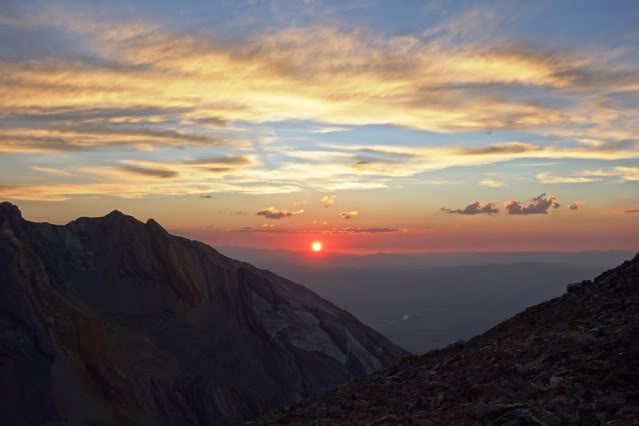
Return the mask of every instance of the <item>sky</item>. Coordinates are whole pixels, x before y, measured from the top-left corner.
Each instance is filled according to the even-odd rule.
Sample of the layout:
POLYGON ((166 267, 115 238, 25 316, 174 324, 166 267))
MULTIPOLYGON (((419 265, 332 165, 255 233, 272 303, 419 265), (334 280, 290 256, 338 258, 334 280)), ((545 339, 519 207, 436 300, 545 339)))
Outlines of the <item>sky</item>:
POLYGON ((635 1, 440 1, 414 0, 296 1, 280 0, 160 1, 0 1, 0 199, 18 204, 27 220, 66 223, 80 216, 100 216, 116 209, 144 220, 153 216, 170 231, 215 245, 307 251, 312 241, 320 240, 328 252, 370 253, 385 252, 639 250, 639 26, 639 4, 635 1))

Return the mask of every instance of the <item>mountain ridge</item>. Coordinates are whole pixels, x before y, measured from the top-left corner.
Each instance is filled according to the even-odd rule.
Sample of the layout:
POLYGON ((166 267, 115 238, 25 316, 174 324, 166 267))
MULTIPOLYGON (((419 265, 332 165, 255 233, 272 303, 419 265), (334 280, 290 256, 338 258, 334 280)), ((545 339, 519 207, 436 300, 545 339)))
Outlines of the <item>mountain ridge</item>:
POLYGON ((639 253, 634 258, 600 275, 593 280, 568 285, 564 295, 531 307, 478 336, 420 356, 407 357, 397 365, 357 380, 325 394, 273 412, 250 424, 348 424, 473 425, 487 424, 504 425, 551 425, 572 424, 595 425, 636 425, 639 418, 639 253))
POLYGON ((116 210, 100 218, 79 218, 63 226, 24 221, 18 208, 8 202, 0 204, 0 388, 11 391, 0 400, 0 411, 8 424, 84 423, 89 424, 202 424, 230 423, 254 416, 277 405, 310 396, 395 362, 407 353, 347 313, 303 287, 267 271, 226 257, 205 244, 171 235, 153 219, 143 223, 116 210))

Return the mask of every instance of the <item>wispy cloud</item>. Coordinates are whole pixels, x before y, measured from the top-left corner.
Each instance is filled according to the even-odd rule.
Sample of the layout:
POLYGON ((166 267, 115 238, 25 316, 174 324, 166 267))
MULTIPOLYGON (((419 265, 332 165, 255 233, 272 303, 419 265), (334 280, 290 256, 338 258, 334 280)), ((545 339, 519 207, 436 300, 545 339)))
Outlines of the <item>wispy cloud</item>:
POLYGON ((315 128, 310 131, 310 133, 324 134, 327 133, 345 132, 350 131, 350 129, 345 127, 323 126, 324 127, 315 128))
MULTIPOLYGON (((596 139, 626 139, 634 133, 631 117, 600 100, 608 95, 639 88, 637 68, 595 51, 563 51, 487 38, 482 44, 465 39, 450 39, 436 32, 425 36, 389 36, 361 29, 345 30, 330 26, 284 28, 225 43, 205 33, 175 33, 154 22, 108 22, 85 16, 78 18, 39 19, 41 26, 55 26, 69 37, 83 39, 94 48, 93 57, 72 57, 61 54, 52 58, 4 59, 1 87, 11 90, 13 96, 0 99, 3 110, 16 116, 35 105, 47 105, 41 113, 64 112, 70 119, 56 121, 50 116, 48 140, 58 138, 60 146, 74 148, 128 142, 126 135, 115 136, 126 129, 139 143, 218 144, 226 141, 199 134, 165 134, 152 130, 145 136, 144 131, 168 123, 213 123, 218 126, 237 120, 256 122, 302 119, 328 123, 319 132, 342 131, 352 124, 388 124, 439 132, 521 129, 552 135, 579 134, 596 139), (522 88, 533 88, 566 101, 562 104, 520 98, 516 92, 522 88), (142 113, 137 109, 141 104, 158 108, 142 113), (101 142, 94 136, 106 132, 113 136, 101 142), (114 108, 94 113, 106 104, 114 108)), ((14 138, 12 143, 4 142, 4 149, 26 149, 30 145, 14 138)), ((39 118, 30 116, 22 129, 30 129, 39 118)), ((54 144, 41 139, 34 148, 44 148, 54 144)), ((18 30, 24 25, 13 19, 8 23, 18 30)))
POLYGON ((35 171, 51 175, 58 176, 73 176, 73 173, 69 172, 69 171, 56 168, 49 167, 45 167, 33 166, 30 168, 35 171))
POLYGON ((581 171, 580 174, 587 176, 610 177, 616 177, 623 181, 639 181, 639 167, 629 167, 620 166, 612 168, 606 169, 589 170, 581 171))
POLYGON ((125 172, 147 176, 162 178, 172 178, 178 176, 178 172, 173 170, 158 168, 147 167, 133 164, 124 163, 118 167, 125 172))
POLYGON ((366 228, 342 228, 341 231, 345 233, 388 233, 401 232, 400 229, 384 227, 370 227, 366 228))
POLYGON ((639 181, 639 167, 629 167, 619 166, 613 168, 590 170, 581 170, 567 176, 562 176, 554 175, 548 172, 542 172, 537 174, 536 176, 539 181, 543 183, 553 184, 558 183, 585 183, 601 181, 605 178, 613 177, 622 182, 627 181, 639 181))
POLYGON ((478 183, 482 186, 495 188, 502 187, 504 186, 504 182, 498 180, 492 179, 483 179, 478 183))
MULTIPOLYGON (((43 27, 71 41, 82 41, 82 56, 49 45, 47 56, 25 50, 18 56, 5 55, 0 61, 0 113, 0 153, 39 154, 85 153, 93 150, 116 151, 129 160, 81 167, 86 181, 71 185, 43 180, 39 183, 5 185, 0 191, 4 197, 56 200, 87 196, 206 195, 219 192, 288 193, 308 189, 327 191, 392 188, 397 180, 451 167, 478 166, 535 158, 540 162, 514 165, 553 164, 562 159, 599 160, 636 160, 639 156, 636 110, 613 101, 616 95, 634 93, 639 89, 638 65, 592 46, 572 50, 517 43, 490 36, 478 42, 467 32, 493 16, 477 9, 417 36, 394 36, 361 28, 345 29, 334 26, 284 27, 226 40, 205 32, 175 32, 157 22, 140 21, 116 22, 101 17, 81 16, 52 7, 40 12, 1 18, 16 33, 43 27), (464 142, 412 144, 398 140, 384 145, 342 144, 293 147, 282 161, 268 162, 265 148, 239 128, 284 121, 309 120, 312 137, 357 130, 359 125, 385 125, 440 133, 512 131, 527 133, 529 138, 476 145, 464 142), (187 147, 228 154, 190 161, 144 161, 130 151, 159 151, 187 147)), ((569 175, 541 171, 536 178, 543 183, 587 183, 610 177, 623 181, 639 181, 637 167, 606 167, 569 175)), ((481 186, 499 187, 503 181, 483 178, 481 186)), ((420 182, 448 184, 455 179, 424 179, 420 182)), ((10 50, 12 41, 4 38, 0 45, 10 50)))
POLYGON ((575 183, 587 183, 591 182, 600 181, 601 179, 590 177, 568 176, 558 176, 554 175, 549 172, 541 172, 536 174, 536 177, 539 182, 547 184, 575 183))

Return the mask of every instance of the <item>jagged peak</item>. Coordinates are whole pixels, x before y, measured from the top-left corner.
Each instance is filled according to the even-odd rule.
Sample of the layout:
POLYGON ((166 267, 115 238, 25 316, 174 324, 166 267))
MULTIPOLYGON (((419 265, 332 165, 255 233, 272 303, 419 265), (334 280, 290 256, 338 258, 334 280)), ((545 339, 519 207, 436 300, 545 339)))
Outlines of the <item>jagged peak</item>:
POLYGON ((117 209, 112 211, 106 215, 104 216, 107 217, 121 217, 128 216, 126 215, 117 209))
POLYGON ((114 210, 109 213, 102 218, 106 220, 117 221, 131 221, 143 223, 133 216, 125 214, 118 210, 114 210))
POLYGON ((154 219, 153 218, 149 218, 146 223, 147 227, 148 227, 153 230, 158 231, 163 234, 169 235, 167 234, 169 234, 164 227, 160 224, 154 219))
POLYGON ((0 218, 18 219, 22 219, 22 215, 21 212, 17 206, 9 202, 5 201, 6 202, 0 202, 0 218))
POLYGON ((88 217, 80 217, 68 223, 66 226, 85 226, 91 223, 98 223, 104 226, 118 228, 125 227, 133 224, 137 224, 142 227, 145 224, 136 218, 130 215, 125 214, 118 210, 114 210, 104 216, 88 217))

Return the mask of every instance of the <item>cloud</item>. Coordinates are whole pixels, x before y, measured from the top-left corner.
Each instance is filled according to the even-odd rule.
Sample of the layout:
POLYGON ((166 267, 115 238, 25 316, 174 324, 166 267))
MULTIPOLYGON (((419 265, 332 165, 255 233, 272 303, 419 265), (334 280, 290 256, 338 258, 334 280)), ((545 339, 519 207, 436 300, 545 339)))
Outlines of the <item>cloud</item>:
POLYGON ((342 212, 338 215, 344 219, 350 219, 354 217, 359 215, 359 212, 357 211, 352 211, 348 212, 342 212))
POLYGON ((341 127, 337 127, 326 126, 317 128, 311 130, 310 133, 316 133, 320 134, 331 133, 342 132, 346 132, 352 130, 349 128, 341 127))
MULTIPOLYGON (((159 123, 138 123, 124 124, 117 121, 113 123, 85 123, 80 119, 69 119, 60 123, 48 121, 44 122, 37 121, 33 116, 20 125, 4 125, 0 130, 0 152, 11 153, 30 153, 103 150, 123 151, 132 148, 139 151, 148 151, 158 147, 173 147, 196 146, 212 147, 228 145, 232 143, 238 146, 242 145, 241 141, 227 141, 220 137, 192 132, 169 130, 162 129, 159 123)), ((11 123, 15 123, 10 114, 4 117, 11 123)), ((4 124, 1 117, 0 124, 4 124)), ((0 108, 2 102, 0 97, 0 108)))
POLYGON ((542 183, 549 184, 576 183, 586 183, 598 181, 602 179, 588 177, 566 176, 559 176, 553 175, 549 172, 541 172, 536 174, 536 179, 542 183))
POLYGON ((243 227, 239 229, 230 230, 230 232, 241 232, 262 233, 290 234, 306 234, 311 231, 298 230, 294 229, 284 229, 273 227, 269 227, 263 225, 259 227, 253 227, 249 226, 243 227))
MULTIPOLYGON (((295 186, 257 182, 232 183, 192 180, 180 177, 171 179, 163 179, 128 173, 116 168, 100 168, 97 181, 92 178, 82 183, 57 183, 35 184, 0 185, 0 198, 11 200, 50 201, 64 201, 69 199, 102 196, 108 196, 129 199, 142 198, 150 194, 166 197, 171 196, 200 195, 214 193, 276 194, 297 192, 301 189, 295 186)), ((88 173, 91 169, 82 169, 82 173, 88 173)))
MULTIPOLYGON (((568 143, 549 146, 537 144, 515 142, 501 142, 479 147, 376 145, 363 146, 359 145, 354 146, 323 144, 324 148, 331 149, 331 159, 325 161, 331 164, 331 169, 335 175, 340 174, 356 173, 357 176, 386 177, 409 177, 420 173, 454 167, 487 165, 520 159, 538 158, 549 159, 617 160, 639 158, 639 145, 620 145, 616 144, 606 145, 606 149, 581 144, 577 145, 568 143), (361 158, 368 158, 364 162, 361 158)), ((538 177, 549 179, 554 177, 547 173, 538 177)))
POLYGON ((328 195, 321 198, 320 201, 324 206, 325 208, 329 208, 330 207, 335 203, 336 195, 332 195, 328 196, 328 195))
POLYGON ((504 182, 493 179, 484 179, 479 182, 480 186, 493 187, 493 188, 502 187, 504 186, 504 182))
POLYGON ((399 229, 383 227, 369 227, 367 228, 343 228, 340 230, 344 233, 387 233, 400 232, 401 230, 399 229))
POLYGON ((639 181, 639 167, 631 167, 620 166, 612 168, 606 169, 589 170, 585 170, 578 173, 581 175, 586 176, 609 177, 616 177, 620 179, 620 181, 639 181))
POLYGON ((259 211, 255 215, 262 216, 268 219, 279 219, 289 217, 294 215, 303 213, 304 209, 296 211, 290 211, 282 209, 278 209, 274 207, 269 207, 259 211))
MULTIPOLYGON (((30 191, 22 195, 9 188, 4 192, 22 198, 44 195, 49 199, 107 195, 131 198, 152 195, 195 195, 220 192, 289 193, 308 188, 325 191, 390 188, 398 185, 393 180, 457 166, 477 166, 528 158, 545 159, 627 160, 639 158, 635 110, 613 101, 621 93, 635 93, 639 87, 637 64, 599 48, 549 49, 540 45, 518 45, 482 34, 482 43, 470 35, 486 17, 481 12, 460 16, 422 36, 393 36, 360 28, 344 29, 334 26, 283 27, 223 40, 207 32, 176 32, 158 22, 110 21, 104 17, 81 16, 55 8, 1 19, 16 36, 0 40, 0 51, 13 52, 22 32, 41 28, 84 48, 81 56, 61 48, 47 38, 40 40, 47 54, 28 49, 0 58, 0 153, 85 155, 87 151, 116 151, 125 158, 131 150, 179 154, 177 148, 190 147, 229 153, 203 162, 140 161, 144 158, 172 158, 135 155, 128 163, 85 168, 90 177, 82 184, 70 186, 51 181, 20 186, 30 191), (396 126, 441 133, 510 130, 527 133, 526 141, 506 141, 480 146, 461 146, 454 144, 339 146, 329 151, 325 147, 293 147, 299 152, 280 162, 259 162, 270 154, 243 155, 254 147, 254 140, 244 140, 240 122, 259 125, 287 120, 312 120, 311 132, 356 131, 358 125, 396 126)), ((549 184, 601 179, 596 175, 554 176, 540 175, 549 184)), ((624 181, 639 180, 635 167, 600 169, 624 181)), ((485 178, 483 185, 496 185, 485 178)))
POLYGON ((68 171, 56 168, 34 166, 30 168, 35 171, 52 175, 57 176, 73 176, 73 173, 72 173, 68 171))
POLYGON ((476 201, 462 209, 456 209, 454 210, 446 208, 442 208, 441 211, 451 214, 471 215, 484 214, 495 214, 499 213, 499 209, 497 208, 495 203, 489 202, 482 206, 480 202, 476 201))
POLYGON ((246 156, 236 155, 228 155, 226 156, 212 156, 189 160, 182 161, 181 164, 200 166, 209 167, 239 167, 246 166, 252 164, 252 160, 246 156))
POLYGON ((92 196, 113 196, 123 198, 139 198, 151 195, 161 196, 180 195, 189 195, 211 197, 213 193, 230 192, 256 194, 267 194, 299 192, 301 188, 281 179, 274 178, 265 173, 253 170, 258 163, 251 155, 242 156, 212 156, 170 161, 122 160, 112 165, 89 166, 76 168, 73 175, 82 179, 80 183, 61 183, 49 178, 46 182, 33 184, 6 186, 0 192, 8 198, 21 200, 26 199, 67 200, 65 199, 92 196), (23 188, 25 192, 21 193, 14 188, 23 188))
POLYGON ((582 201, 577 201, 573 203, 569 206, 570 211, 571 210, 577 210, 582 208, 584 204, 582 201))
POLYGON ((548 172, 538 173, 536 176, 539 181, 543 183, 553 184, 558 183, 584 183, 600 181, 608 177, 617 177, 619 182, 635 181, 639 181, 639 167, 631 167, 620 166, 606 169, 586 170, 579 171, 570 176, 560 176, 552 175, 548 172))
MULTIPOLYGON (((613 94, 638 88, 637 65, 606 53, 603 47, 553 51, 542 46, 514 44, 499 38, 484 38, 481 43, 466 33, 458 24, 444 26, 423 36, 392 36, 359 28, 345 30, 332 25, 280 28, 226 41, 204 32, 173 32, 160 23, 106 21, 104 17, 78 16, 65 12, 32 13, 5 21, 18 33, 31 28, 46 28, 70 40, 83 42, 89 52, 73 56, 51 44, 47 56, 26 50, 20 57, 3 59, 1 89, 11 90, 12 96, 0 98, 1 110, 18 113, 35 105, 45 105, 53 111, 73 112, 68 120, 57 120, 75 129, 90 120, 108 124, 110 131, 134 126, 142 132, 141 123, 160 128, 169 124, 204 126, 209 122, 219 125, 240 120, 261 123, 291 119, 312 120, 323 123, 330 132, 353 125, 386 124, 438 132, 522 129, 543 134, 586 134, 619 139, 633 132, 632 117, 605 99, 613 94), (131 113, 123 114, 112 111, 93 112, 105 104, 131 113), (547 96, 521 96, 522 89, 533 90, 547 96), (163 111, 140 112, 135 109, 152 105, 163 111)), ((22 129, 31 129, 39 118, 25 118, 22 129)), ((456 22, 470 22, 483 14, 469 14, 456 22)), ((203 143, 181 134, 182 143, 203 143)), ((76 146, 67 142, 67 135, 59 134, 61 145, 76 146)), ((11 50, 13 44, 7 40, 2 47, 11 50)), ((102 145, 96 138, 89 146, 102 145)))
POLYGON ((384 234, 391 233, 402 232, 405 230, 385 227, 371 227, 353 228, 349 227, 343 228, 321 229, 322 230, 312 229, 304 229, 278 228, 270 224, 263 224, 262 226, 256 227, 247 226, 233 231, 234 232, 268 232, 294 234, 315 234, 319 233, 324 234, 384 234))
POLYGON ((155 168, 140 166, 132 164, 125 164, 119 165, 120 169, 126 172, 146 176, 162 178, 172 178, 178 176, 178 172, 171 170, 160 168, 155 168))
POLYGON ((465 155, 478 156, 487 155, 514 154, 521 154, 542 151, 544 148, 538 145, 528 143, 514 142, 509 142, 507 143, 500 143, 483 147, 471 148, 464 148, 459 150, 460 155, 465 155))
POLYGON ((624 213, 639 213, 639 209, 632 209, 630 210, 625 210, 624 213))
POLYGON ((504 207, 507 213, 511 215, 547 214, 550 208, 558 209, 560 205, 557 197, 550 195, 548 196, 545 193, 533 198, 527 202, 528 204, 517 201, 509 200, 504 203, 504 207))

